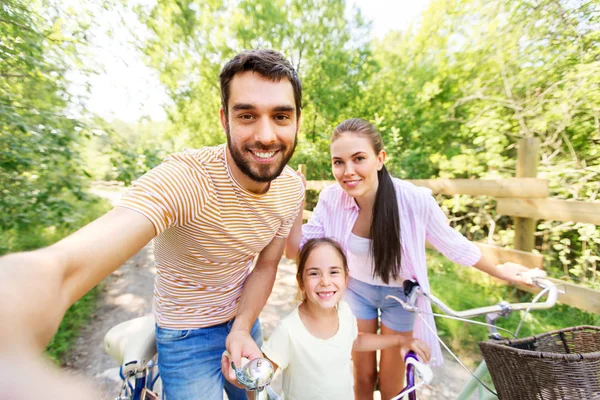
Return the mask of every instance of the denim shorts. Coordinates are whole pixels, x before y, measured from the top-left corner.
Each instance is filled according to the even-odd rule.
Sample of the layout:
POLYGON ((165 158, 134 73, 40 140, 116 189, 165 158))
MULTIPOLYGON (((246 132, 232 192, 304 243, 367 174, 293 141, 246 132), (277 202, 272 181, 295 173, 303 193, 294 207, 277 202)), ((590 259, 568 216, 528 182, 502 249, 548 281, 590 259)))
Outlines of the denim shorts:
POLYGON ((413 330, 415 318, 415 314, 404 309, 400 303, 395 300, 384 298, 388 295, 393 295, 404 301, 406 300, 402 287, 395 287, 372 285, 350 277, 348 285, 344 295, 344 299, 349 305, 353 313, 357 319, 368 320, 376 319, 380 316, 382 324, 391 329, 400 332, 408 332, 413 330))
MULTIPOLYGON (((246 391, 237 388, 224 379, 221 369, 221 362, 222 354, 225 350, 225 340, 230 331, 233 324, 233 320, 224 323, 209 327, 187 330, 178 330, 163 328, 156 326, 156 338, 158 353, 158 365, 163 384, 163 390, 168 400, 223 400, 223 388, 230 400, 247 400, 246 391)), ((262 333, 258 319, 253 326, 251 332, 252 337, 260 348, 263 344, 262 333)))

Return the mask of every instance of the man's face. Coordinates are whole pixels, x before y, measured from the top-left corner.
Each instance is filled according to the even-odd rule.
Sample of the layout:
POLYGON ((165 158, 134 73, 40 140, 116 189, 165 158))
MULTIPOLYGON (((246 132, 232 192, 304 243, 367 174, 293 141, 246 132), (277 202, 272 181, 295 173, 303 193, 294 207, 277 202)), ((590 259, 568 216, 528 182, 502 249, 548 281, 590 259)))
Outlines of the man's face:
POLYGON ((293 154, 296 143, 296 138, 299 126, 299 118, 296 114, 296 108, 292 86, 288 79, 282 79, 278 82, 272 81, 250 70, 236 75, 230 83, 230 93, 228 105, 229 114, 227 118, 221 109, 221 121, 227 134, 227 141, 229 150, 236 165, 244 175, 256 182, 269 182, 279 176, 285 166, 293 154))

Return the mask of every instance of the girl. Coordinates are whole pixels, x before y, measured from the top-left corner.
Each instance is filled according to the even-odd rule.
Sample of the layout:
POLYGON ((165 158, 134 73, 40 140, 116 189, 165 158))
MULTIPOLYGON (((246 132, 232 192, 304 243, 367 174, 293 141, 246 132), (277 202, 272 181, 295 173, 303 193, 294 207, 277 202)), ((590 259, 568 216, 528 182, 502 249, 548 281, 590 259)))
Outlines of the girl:
MULTIPOLYGON (((520 265, 509 263, 497 266, 482 255, 479 248, 447 225, 445 215, 427 189, 390 177, 384 165, 386 155, 381 137, 373 125, 362 119, 349 119, 337 126, 332 135, 331 146, 332 171, 338 184, 323 188, 310 221, 303 227, 300 214, 286 242, 286 255, 293 258, 301 244, 314 237, 333 237, 340 243, 348 256, 350 278, 345 298, 358 321, 359 333, 375 333, 379 328, 382 336, 390 335, 412 337, 414 326, 415 336, 424 339, 431 347, 435 362, 439 364, 442 359, 441 351, 435 337, 413 313, 406 312, 397 302, 384 299, 388 293, 403 298, 401 287, 404 279, 416 279, 425 291, 429 291, 426 268, 425 245, 426 239, 443 254, 456 263, 475 267, 496 277, 510 281, 524 282, 517 274, 528 269, 520 265)), ((383 399, 389 399, 401 390, 403 379, 403 360, 397 349, 387 349, 382 351, 378 370, 374 353, 353 353, 356 399, 373 399, 373 392, 377 379, 383 399)), ((425 311, 425 317, 430 326, 434 326, 430 304, 421 298, 419 308, 425 311)))
POLYGON ((297 277, 302 303, 282 320, 262 349, 266 357, 278 368, 283 369, 283 391, 285 400, 354 399, 351 356, 352 352, 369 351, 385 348, 394 348, 399 354, 412 350, 426 363, 429 358, 429 349, 423 341, 399 335, 378 335, 358 332, 357 321, 347 304, 342 300, 348 280, 348 265, 342 249, 338 243, 328 238, 307 240, 299 255, 297 277))

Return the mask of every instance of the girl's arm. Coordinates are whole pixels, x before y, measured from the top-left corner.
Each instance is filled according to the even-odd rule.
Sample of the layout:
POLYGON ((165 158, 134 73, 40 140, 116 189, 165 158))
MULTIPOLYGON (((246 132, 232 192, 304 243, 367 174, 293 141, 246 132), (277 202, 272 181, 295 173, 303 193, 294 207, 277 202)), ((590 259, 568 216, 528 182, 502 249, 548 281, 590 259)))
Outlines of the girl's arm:
POLYGON ((384 335, 369 333, 359 333, 353 344, 353 351, 374 351, 380 349, 395 347, 400 347, 402 354, 404 354, 411 350, 415 352, 421 361, 428 362, 430 355, 430 348, 425 342, 419 339, 398 335, 384 335))

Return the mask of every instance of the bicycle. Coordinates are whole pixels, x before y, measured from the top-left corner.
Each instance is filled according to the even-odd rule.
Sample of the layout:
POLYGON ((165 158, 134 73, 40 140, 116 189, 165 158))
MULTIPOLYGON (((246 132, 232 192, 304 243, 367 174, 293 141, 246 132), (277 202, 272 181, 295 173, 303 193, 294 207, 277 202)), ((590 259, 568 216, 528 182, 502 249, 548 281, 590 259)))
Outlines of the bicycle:
POLYGON ((153 316, 150 315, 126 321, 115 326, 108 331, 104 339, 104 349, 120 366, 119 374, 123 382, 117 400, 154 400, 165 399, 161 396, 162 388, 156 358, 155 322, 153 316))
MULTIPOLYGON (((538 310, 552 308, 556 302, 559 292, 557 287, 552 283, 538 277, 532 277, 533 283, 542 290, 530 303, 518 303, 512 304, 502 301, 495 305, 477 308, 458 312, 453 310, 439 299, 430 293, 425 293, 416 281, 404 281, 404 291, 407 300, 403 301, 395 296, 387 296, 397 301, 408 311, 421 313, 416 304, 418 296, 424 296, 445 314, 433 314, 436 316, 454 319, 488 326, 490 331, 490 339, 502 340, 499 330, 510 332, 495 325, 499 317, 507 317, 514 311, 524 311, 526 315, 531 310, 538 310), (471 321, 471 318, 486 315, 486 323, 471 321), (547 300, 539 304, 537 300, 547 292, 547 300)), ((398 400, 408 395, 409 400, 416 400, 416 389, 423 384, 430 383, 434 373, 429 367, 419 362, 414 354, 405 355, 406 369, 406 387, 396 396, 391 400, 398 400), (420 377, 420 382, 415 384, 415 377, 420 377)), ((474 372, 469 371, 473 377, 467 383, 456 400, 465 400, 470 398, 478 388, 480 399, 496 399, 497 395, 492 384, 488 386, 483 380, 490 375, 485 362, 483 360, 474 372)), ((467 369, 464 365, 448 348, 438 337, 441 344, 450 352, 463 368, 467 369)), ((522 323, 525 317, 524 315, 514 336, 517 337, 522 323)))
MULTIPOLYGON (((111 328, 104 337, 104 349, 120 366, 119 374, 123 382, 119 395, 115 400, 154 400, 165 399, 162 389, 158 367, 156 360, 157 354, 155 332, 155 322, 153 316, 149 315, 126 321, 111 328)), ((269 386, 274 373, 272 365, 267 359, 255 359, 250 361, 243 359, 247 362, 241 367, 236 369, 236 374, 239 382, 246 385, 247 390, 254 391, 256 395, 255 400, 279 400, 279 397, 269 386)))
MULTIPOLYGON (((120 366, 119 374, 123 382, 119 395, 115 400, 155 400, 164 399, 156 358, 157 354, 155 332, 155 322, 153 316, 149 315, 123 322, 111 328, 104 337, 104 349, 120 366)), ((254 391, 256 395, 255 400, 279 400, 279 397, 269 386, 274 373, 272 365, 267 359, 255 359, 250 361, 243 359, 247 362, 241 367, 236 369, 236 375, 239 382, 246 385, 247 390, 254 391)))

